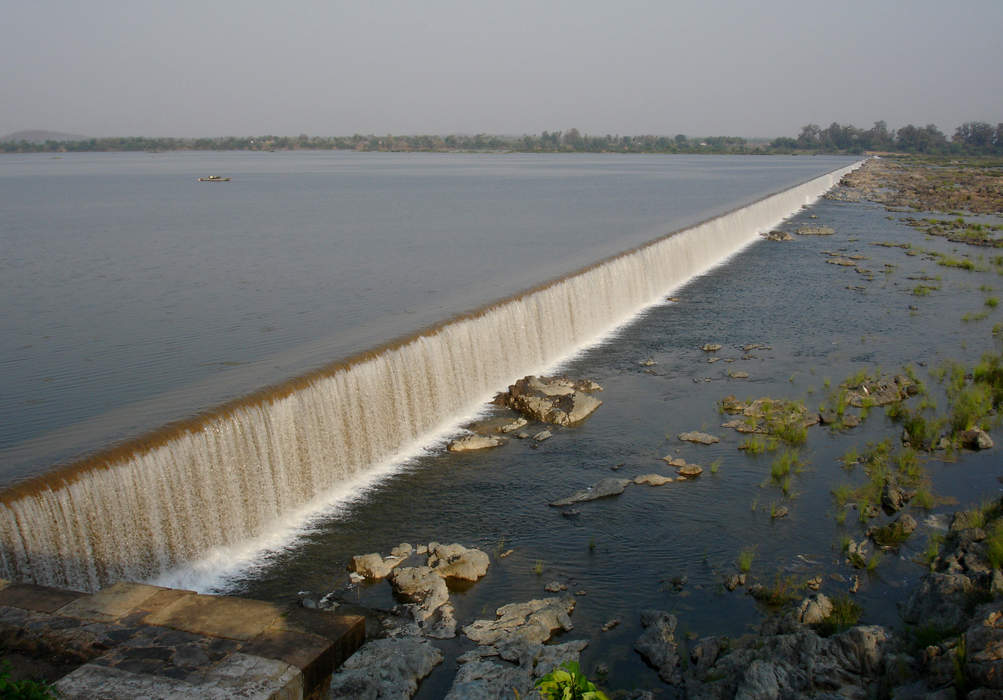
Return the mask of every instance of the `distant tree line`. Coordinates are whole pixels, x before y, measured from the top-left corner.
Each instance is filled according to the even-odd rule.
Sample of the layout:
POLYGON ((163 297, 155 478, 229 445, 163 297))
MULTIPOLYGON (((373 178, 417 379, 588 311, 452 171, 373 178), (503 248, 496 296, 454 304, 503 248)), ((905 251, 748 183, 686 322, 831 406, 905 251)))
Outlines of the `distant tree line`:
POLYGON ((751 141, 740 137, 720 136, 692 138, 682 134, 671 136, 642 135, 634 136, 584 134, 575 129, 514 137, 483 134, 469 135, 355 135, 348 137, 278 136, 197 138, 193 139, 133 137, 93 138, 69 141, 0 141, 0 151, 10 153, 40 152, 137 151, 166 151, 189 150, 203 151, 344 150, 402 152, 416 151, 431 152, 474 151, 628 153, 704 153, 761 154, 806 153, 859 154, 869 150, 928 154, 1003 155, 1003 121, 994 127, 986 122, 967 122, 958 127, 950 140, 933 123, 922 127, 908 125, 892 131, 883 120, 868 129, 834 123, 824 129, 814 124, 805 125, 797 137, 782 137, 771 140, 751 141))

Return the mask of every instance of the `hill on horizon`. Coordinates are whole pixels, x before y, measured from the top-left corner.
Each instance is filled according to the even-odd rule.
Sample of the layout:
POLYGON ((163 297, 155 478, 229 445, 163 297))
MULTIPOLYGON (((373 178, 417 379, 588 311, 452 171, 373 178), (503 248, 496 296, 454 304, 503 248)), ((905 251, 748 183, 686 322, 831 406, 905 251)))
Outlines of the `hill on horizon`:
POLYGON ((30 129, 13 132, 4 136, 0 137, 0 142, 10 141, 15 142, 43 143, 46 141, 76 141, 88 138, 85 136, 55 131, 35 129, 30 129))

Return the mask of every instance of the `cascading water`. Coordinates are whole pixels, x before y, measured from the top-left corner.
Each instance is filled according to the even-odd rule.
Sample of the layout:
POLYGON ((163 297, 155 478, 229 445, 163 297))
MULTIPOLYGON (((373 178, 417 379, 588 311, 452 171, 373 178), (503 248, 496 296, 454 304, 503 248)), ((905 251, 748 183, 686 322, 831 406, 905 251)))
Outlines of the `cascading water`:
POLYGON ((38 478, 0 494, 0 577, 95 591, 113 580, 143 580, 202 556, 215 547, 234 545, 265 534, 284 517, 451 423, 524 374, 538 372, 605 335, 685 281, 711 268, 826 191, 860 163, 835 171, 525 293, 387 347, 252 396, 217 411, 38 478))

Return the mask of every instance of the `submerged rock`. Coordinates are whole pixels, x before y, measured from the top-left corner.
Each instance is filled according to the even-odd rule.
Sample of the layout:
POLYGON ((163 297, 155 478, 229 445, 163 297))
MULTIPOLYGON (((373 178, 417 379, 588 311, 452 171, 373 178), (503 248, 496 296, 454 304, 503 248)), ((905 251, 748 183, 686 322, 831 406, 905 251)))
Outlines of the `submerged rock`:
POLYGON ((636 476, 633 480, 634 483, 638 485, 646 484, 652 486, 658 486, 673 482, 673 478, 654 473, 636 476))
POLYGON ((447 446, 447 450, 451 452, 460 452, 480 450, 496 447, 505 444, 505 439, 498 436, 489 436, 474 434, 452 440, 447 446))
POLYGON ((555 501, 550 503, 551 506, 558 507, 570 505, 581 502, 589 501, 621 494, 629 484, 633 481, 629 479, 622 479, 610 477, 610 478, 603 479, 590 488, 578 491, 569 497, 555 501))
POLYGON ((824 226, 802 226, 795 230, 797 234, 803 236, 823 236, 832 235, 836 232, 832 227, 824 226))
POLYGON ((572 381, 565 378, 553 378, 526 376, 509 387, 508 391, 499 394, 494 398, 494 403, 507 406, 521 413, 530 419, 560 425, 572 425, 583 421, 603 403, 590 394, 603 389, 597 383, 587 380, 572 381))
POLYGON ((691 431, 678 434, 678 439, 685 441, 708 445, 717 443, 721 440, 718 437, 705 433, 697 431, 691 431))

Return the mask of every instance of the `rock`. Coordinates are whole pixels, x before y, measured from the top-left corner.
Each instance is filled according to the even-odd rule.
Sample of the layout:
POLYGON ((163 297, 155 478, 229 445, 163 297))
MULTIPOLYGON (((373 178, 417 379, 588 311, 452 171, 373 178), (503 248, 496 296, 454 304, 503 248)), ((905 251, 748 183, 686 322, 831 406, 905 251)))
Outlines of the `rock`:
POLYGON ((914 518, 907 513, 903 513, 893 521, 883 526, 868 528, 867 535, 877 544, 885 548, 896 547, 915 531, 917 524, 914 518))
POLYGON ((746 574, 733 574, 726 579, 724 584, 727 590, 733 591, 739 587, 745 585, 746 579, 746 574))
POLYGON ((670 466, 677 467, 682 467, 687 465, 687 462, 681 457, 666 456, 661 459, 667 462, 670 466))
POLYGON ((378 639, 365 644, 343 663, 340 670, 331 677, 330 692, 324 697, 358 700, 370 700, 412 697, 417 690, 418 682, 443 660, 443 654, 427 640, 412 638, 378 639))
POLYGON ((394 570, 389 580, 396 594, 412 603, 406 607, 411 616, 418 622, 422 622, 428 619, 437 609, 448 601, 448 590, 444 579, 428 566, 419 567, 402 567, 394 570))
POLYGON ((546 440, 552 437, 552 433, 548 430, 543 430, 533 435, 533 440, 537 442, 541 442, 546 440))
POLYGON ((772 511, 771 516, 772 519, 780 519, 786 517, 789 513, 789 508, 784 505, 780 505, 772 511))
POLYGON ((460 452, 480 450, 497 447, 505 443, 505 439, 498 436, 489 436, 474 434, 451 440, 447 446, 447 450, 451 452, 460 452))
POLYGON ((687 479, 695 478, 701 475, 703 470, 700 466, 692 464, 688 464, 677 469, 677 472, 680 477, 687 479))
POLYGON ((498 555, 498 558, 506 558, 511 555, 514 551, 514 549, 508 549, 498 555))
POLYGON ((402 543, 392 549, 390 553, 391 557, 393 557, 405 559, 411 555, 414 551, 412 545, 408 543, 402 543))
POLYGON ((611 630, 620 624, 621 620, 618 618, 614 618, 604 623, 601 627, 601 631, 606 632, 611 630))
POLYGON ((833 605, 828 597, 821 593, 817 593, 803 599, 799 605, 797 615, 798 619, 802 624, 809 625, 817 625, 824 621, 833 611, 833 605))
POLYGON ((463 632, 473 641, 482 645, 494 644, 502 640, 513 637, 541 644, 549 639, 553 632, 559 629, 569 631, 574 628, 569 616, 575 606, 574 598, 547 598, 523 603, 509 604, 496 609, 496 620, 478 620, 463 628, 463 632))
POLYGON ((455 618, 455 610, 452 604, 447 602, 435 610, 431 616, 423 623, 421 630, 423 636, 439 639, 451 639, 456 637, 457 622, 455 618))
POLYGON ((508 433, 513 432, 527 425, 528 421, 524 417, 519 417, 500 427, 499 430, 503 433, 508 433))
POLYGON ((838 257, 830 257, 825 263, 848 267, 855 267, 858 263, 850 258, 838 257))
POLYGON ((750 375, 748 372, 742 371, 727 371, 727 376, 733 379, 748 379, 750 375))
POLYGON ((881 506, 885 513, 890 515, 903 508, 910 499, 913 493, 903 490, 890 480, 886 479, 882 488, 881 497, 881 506))
POLYGON ((465 547, 459 544, 446 545, 433 542, 428 545, 428 556, 427 565, 439 575, 444 578, 455 578, 470 581, 475 581, 485 575, 489 566, 489 556, 481 550, 465 547))
POLYGON ((672 684, 678 683, 681 679, 679 667, 680 661, 677 642, 674 636, 678 618, 666 612, 655 610, 644 610, 641 614, 641 623, 645 630, 633 646, 651 666, 656 669, 663 681, 672 684))
POLYGON ((706 352, 715 352, 722 349, 723 345, 716 343, 706 343, 700 348, 706 352))
POLYGON ((654 366, 657 364, 652 358, 648 358, 638 363, 641 367, 649 367, 654 366))
POLYGON ((524 440, 530 438, 529 434, 523 431, 520 431, 520 432, 516 434, 516 438, 522 440, 524 440))
POLYGON ((567 585, 561 583, 557 581, 552 581, 547 584, 544 589, 548 592, 556 593, 561 592, 567 590, 567 585))
POLYGON ((832 235, 836 232, 833 228, 825 226, 802 226, 795 230, 797 234, 803 236, 823 236, 832 235))
POLYGON ((356 573, 364 577, 372 579, 380 579, 385 577, 396 567, 406 559, 406 556, 390 556, 384 559, 379 553, 368 553, 370 554, 358 555, 353 556, 351 561, 348 566, 349 571, 356 573))
POLYGON ((967 597, 975 589, 969 578, 959 573, 950 573, 932 572, 926 574, 921 578, 919 586, 915 589, 900 611, 903 620, 910 624, 917 624, 943 629, 957 629, 965 622, 964 608, 967 603, 967 597))
POLYGON ((445 696, 445 700, 494 700, 511 697, 531 697, 534 687, 534 679, 528 670, 511 664, 480 660, 463 663, 456 675, 451 688, 445 696))
POLYGON ((685 432, 678 435, 678 439, 685 441, 708 445, 720 442, 718 437, 705 433, 697 431, 692 431, 690 432, 685 432))
POLYGON ((621 494, 627 486, 633 482, 629 479, 622 479, 610 477, 610 478, 603 479, 593 486, 585 490, 581 490, 566 498, 556 501, 550 503, 551 506, 559 507, 581 502, 589 501, 621 494))
POLYGON ((974 450, 984 450, 993 448, 994 444, 990 436, 984 430, 978 429, 971 429, 962 432, 959 436, 963 447, 974 450))
POLYGON ((854 414, 850 413, 844 413, 842 420, 842 426, 846 428, 854 428, 859 426, 861 422, 860 417, 854 414))
POLYGON ((654 473, 641 475, 634 478, 634 483, 638 485, 646 484, 652 486, 658 486, 673 482, 673 478, 654 473))
POLYGON ((790 233, 780 230, 772 230, 772 231, 761 233, 760 236, 767 240, 777 242, 782 242, 794 240, 794 238, 790 233))
POLYGON ((601 387, 596 383, 584 380, 575 382, 562 378, 551 378, 527 376, 510 386, 507 392, 500 393, 494 398, 495 403, 508 406, 533 420, 562 425, 573 425, 584 420, 601 405, 601 401, 590 395, 593 391, 601 391, 601 387))

